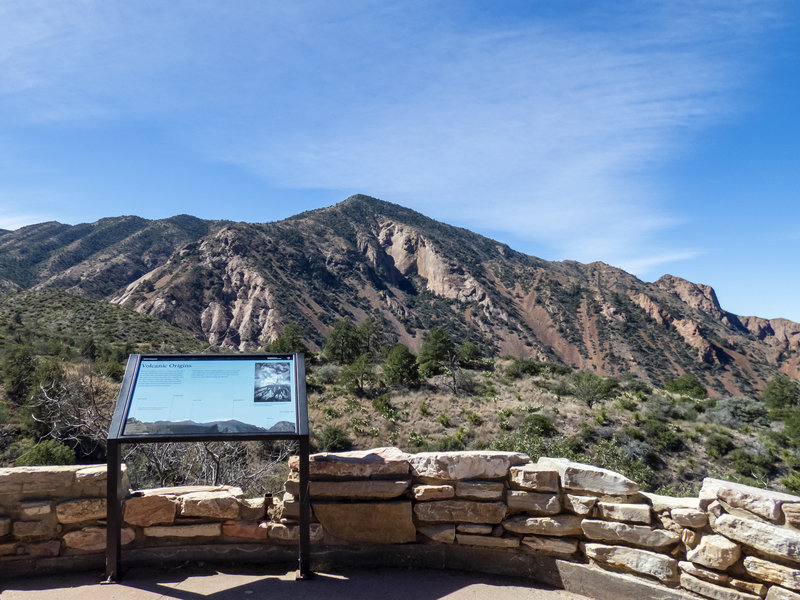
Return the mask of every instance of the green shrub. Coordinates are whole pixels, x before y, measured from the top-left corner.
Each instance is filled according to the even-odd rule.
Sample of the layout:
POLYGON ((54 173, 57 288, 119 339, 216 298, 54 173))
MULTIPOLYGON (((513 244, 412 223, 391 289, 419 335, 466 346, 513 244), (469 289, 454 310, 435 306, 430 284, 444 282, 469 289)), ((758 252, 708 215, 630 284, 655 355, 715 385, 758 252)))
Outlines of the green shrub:
POLYGON ((706 410, 704 417, 707 421, 732 429, 738 429, 743 425, 760 425, 765 426, 769 425, 768 412, 766 406, 761 402, 752 398, 741 397, 719 398, 713 408, 706 410))
POLYGON ((690 373, 686 373, 676 378, 668 378, 665 382, 665 389, 670 392, 678 394, 685 394, 691 397, 700 399, 708 397, 708 392, 697 377, 690 373))
POLYGON ((57 465, 70 465, 75 463, 76 456, 73 449, 55 440, 49 439, 37 443, 14 461, 16 466, 34 466, 57 465))
POLYGON ((775 409, 781 409, 800 405, 800 387, 796 381, 783 374, 778 374, 769 381, 759 398, 770 408, 775 409))
POLYGON ((706 451, 709 457, 714 459, 718 459, 724 456, 734 448, 733 439, 728 433, 722 432, 715 432, 708 437, 706 443, 706 451))
POLYGON ((750 453, 741 448, 733 449, 729 454, 729 457, 735 470, 741 475, 755 479, 765 479, 771 471, 773 466, 773 458, 765 453, 750 453))
POLYGON ((322 431, 318 438, 319 450, 327 452, 333 452, 351 450, 353 443, 347 434, 345 430, 338 426, 334 425, 328 425, 322 431))

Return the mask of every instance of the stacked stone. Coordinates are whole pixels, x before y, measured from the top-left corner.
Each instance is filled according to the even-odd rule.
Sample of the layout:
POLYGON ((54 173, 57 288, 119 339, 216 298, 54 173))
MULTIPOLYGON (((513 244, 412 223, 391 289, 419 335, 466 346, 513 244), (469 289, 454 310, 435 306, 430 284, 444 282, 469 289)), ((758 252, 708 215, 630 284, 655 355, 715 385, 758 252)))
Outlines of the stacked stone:
MULTIPOLYGON (((309 470, 310 474, 309 491, 314 516, 318 523, 312 523, 312 541, 321 541, 324 531, 326 543, 404 543, 416 541, 416 530, 413 522, 411 501, 406 495, 411 483, 408 455, 395 448, 378 448, 373 450, 338 453, 321 453, 310 456, 309 470)), ((280 523, 297 531, 296 520, 299 516, 299 459, 295 455, 289 462, 291 473, 287 483, 280 523)))
MULTIPOLYGON (((5 468, 0 469, 0 562, 32 558, 52 557, 93 551, 105 548, 106 488, 106 465, 92 466, 56 466, 5 468)), ((129 543, 132 539, 131 532, 124 532, 123 543, 129 543)), ((127 485, 127 477, 123 474, 123 484, 127 485)))
POLYGON ((414 483, 411 491, 414 501, 414 516, 418 524, 418 531, 428 539, 439 542, 496 548, 519 548, 520 538, 507 532, 503 525, 508 508, 505 501, 509 470, 515 466, 527 463, 529 459, 525 454, 491 451, 465 451, 461 452, 435 453, 426 452, 408 456, 414 483))
MULTIPOLYGON (((800 499, 794 496, 714 479, 706 478, 703 483, 697 505, 707 519, 707 525, 700 527, 702 518, 692 513, 691 534, 683 535, 686 546, 686 560, 681 562, 681 587, 710 598, 729 600, 800 600, 800 499)), ((673 509, 672 517, 678 525, 685 515, 682 511, 673 509)))
POLYGON ((140 531, 139 538, 143 546, 180 544, 190 540, 194 543, 201 542, 248 540, 266 540, 268 536, 268 525, 264 520, 266 516, 266 498, 244 499, 241 488, 229 486, 185 486, 179 487, 159 488, 135 492, 124 501, 123 516, 124 524, 136 527, 140 531))

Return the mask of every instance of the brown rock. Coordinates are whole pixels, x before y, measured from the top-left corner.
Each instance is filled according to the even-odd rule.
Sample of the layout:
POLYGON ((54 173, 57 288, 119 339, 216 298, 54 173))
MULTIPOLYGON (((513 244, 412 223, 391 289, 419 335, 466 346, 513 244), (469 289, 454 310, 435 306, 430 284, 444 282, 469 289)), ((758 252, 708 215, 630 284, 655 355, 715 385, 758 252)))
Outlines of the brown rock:
POLYGON ((266 515, 266 497, 260 497, 258 498, 254 498, 244 499, 240 501, 240 508, 239 512, 240 520, 254 522, 263 519, 266 515))
POLYGON ((645 504, 628 504, 604 502, 599 502, 597 506, 597 516, 601 519, 634 523, 650 524, 652 519, 650 506, 645 504))
MULTIPOLYGON (((106 549, 106 545, 107 535, 106 528, 98 527, 89 527, 76 531, 70 532, 62 536, 66 547, 87 551, 102 551, 106 549)), ((122 528, 121 533, 121 544, 126 545, 132 542, 135 538, 135 532, 129 528, 122 528)))
POLYGON ((412 492, 415 500, 420 501, 426 501, 452 498, 455 494, 455 488, 451 485, 430 485, 422 484, 420 485, 413 485, 412 492))
POLYGON ((12 532, 15 537, 20 538, 55 537, 57 530, 56 524, 43 521, 14 521, 12 525, 12 532))
POLYGON ((461 481, 457 481, 455 487, 455 496, 461 498, 471 500, 487 500, 491 501, 498 500, 502 500, 505 489, 503 482, 461 481))
POLYGON ((781 588, 777 586, 771 586, 768 591, 765 600, 800 600, 800 594, 781 588))
POLYGON ((678 572, 677 561, 662 554, 639 549, 619 546, 611 546, 593 543, 586 543, 583 548, 587 556, 601 564, 624 569, 629 571, 654 577, 665 583, 678 583, 678 572))
POLYGON ((518 516, 509 518, 502 522, 503 527, 507 530, 515 533, 540 535, 549 536, 570 536, 582 534, 581 523, 581 519, 574 515, 569 515, 564 514, 547 517, 534 517, 518 516))
MULTIPOLYGON (((416 541, 416 531, 412 518, 411 501, 390 501, 388 502, 324 503, 318 502, 314 503, 314 511, 317 518, 327 532, 339 539, 356 543, 404 543, 416 541)), ((426 506, 433 503, 421 503, 416 506, 426 506)))
POLYGON ((712 526, 716 532, 728 538, 756 549, 763 553, 777 558, 800 562, 800 532, 749 519, 745 519, 724 513, 716 519, 712 526))
POLYGON ((621 542, 652 549, 662 549, 675 544, 679 541, 679 536, 672 532, 661 529, 654 529, 641 525, 632 525, 627 523, 585 519, 581 523, 581 527, 585 536, 592 540, 607 542, 621 542))
POLYGON ((266 540, 268 536, 268 527, 267 523, 256 523, 249 521, 230 521, 222 524, 222 534, 226 536, 262 540, 266 540))
POLYGON ((785 517, 786 523, 796 528, 800 528, 800 503, 794 503, 790 504, 782 504, 782 510, 785 517))
POLYGON ((578 540, 569 538, 559 538, 540 536, 527 536, 522 539, 522 548, 537 553, 564 555, 574 554, 578 549, 578 540))
POLYGON ((0 537, 2 537, 9 534, 11 530, 11 519, 8 517, 0 517, 0 537))
POLYGON ((14 556, 18 554, 23 548, 20 543, 15 542, 11 542, 13 543, 0 544, 0 557, 5 556, 14 556))
POLYGON ((239 499, 242 495, 241 490, 235 487, 235 491, 199 491, 180 496, 180 515, 186 517, 204 517, 216 519, 226 519, 237 520, 239 516, 239 499))
POLYGON ((182 538, 205 537, 216 537, 222 534, 222 530, 221 523, 206 523, 190 525, 173 525, 144 527, 144 535, 150 537, 175 537, 182 538))
POLYGON ((452 522, 485 523, 496 524, 502 521, 506 513, 506 504, 498 502, 480 502, 465 500, 444 500, 418 503, 414 507, 414 513, 417 519, 424 522, 452 522))
POLYGON ((559 472, 562 487, 571 490, 578 490, 604 495, 629 495, 638 493, 639 488, 638 484, 618 473, 605 469, 589 465, 569 461, 565 459, 559 459, 540 457, 537 464, 554 469, 559 472))
POLYGON ((707 514, 703 511, 685 508, 676 508, 671 511, 671 517, 676 523, 682 527, 688 527, 697 529, 704 527, 708 524, 707 514))
MULTIPOLYGON (((266 526, 268 530, 268 539, 286 543, 297 543, 300 538, 300 525, 288 525, 280 523, 267 523, 266 526)), ((322 541, 324 534, 322 525, 318 523, 311 523, 309 526, 309 534, 311 543, 318 543, 322 541)))
POLYGON ((594 496, 583 496, 571 494, 564 494, 564 508, 568 511, 581 516, 587 516, 591 515, 598 501, 598 498, 594 496))
POLYGON ((766 585, 759 583, 732 578, 729 582, 729 585, 735 589, 758 596, 762 598, 766 595, 768 589, 766 585))
MULTIPOLYGON (((375 448, 377 449, 334 453, 322 453, 311 455, 309 464, 310 478, 332 477, 352 479, 379 476, 407 476, 409 472, 409 464, 407 459, 409 455, 394 447, 375 448)), ((289 458, 289 465, 292 471, 299 471, 299 457, 294 456, 289 458)))
POLYGON ((489 536, 462 534, 456 534, 456 538, 458 543, 463 545, 467 545, 494 548, 516 548, 520 546, 520 538, 509 538, 489 536))
POLYGON ((506 501, 509 509, 509 513, 522 512, 544 515, 553 515, 561 512, 561 503, 557 494, 509 490, 506 501))
MULTIPOLYGON (((434 524, 417 527, 418 532, 435 541, 450 544, 455 543, 456 527, 452 524, 434 524)), ((490 532, 492 528, 489 526, 490 532)))
POLYGON ((128 498, 124 504, 124 521, 129 524, 145 527, 160 524, 171 524, 174 520, 179 506, 176 497, 171 495, 155 495, 128 498))
POLYGON ((726 584, 732 579, 727 574, 721 573, 700 567, 689 561, 679 561, 679 567, 682 571, 700 579, 722 585, 726 584))
POLYGON ((685 573, 680 575, 680 584, 683 588, 714 600, 761 600, 760 596, 755 595, 720 586, 706 581, 701 580, 685 573))
POLYGON ((424 452, 408 456, 412 475, 430 480, 443 480, 448 481, 478 479, 497 479, 506 477, 511 466, 527 463, 529 459, 526 455, 518 453, 497 451, 483 450, 479 451, 431 452, 424 452))
POLYGON ((30 544, 25 545, 25 553, 30 556, 35 557, 54 557, 60 555, 61 543, 59 540, 52 540, 43 542, 30 544))
POLYGON ((787 494, 726 481, 709 478, 704 478, 701 492, 704 497, 712 496, 734 508, 743 509, 771 521, 780 521, 782 513, 781 506, 785 503, 797 503, 798 497, 787 494))
MULTIPOLYGON (((457 532, 462 533, 476 535, 491 535, 494 530, 494 526, 487 524, 480 524, 462 523, 457 525, 457 532)), ((501 536, 503 531, 501 527, 501 536)))
POLYGON ((22 519, 36 519, 41 518, 52 513, 52 503, 48 500, 42 500, 38 501, 29 501, 20 503, 20 515, 22 519))
POLYGON ((800 590, 800 570, 774 563, 757 557, 749 556, 744 559, 743 563, 744 567, 748 574, 757 579, 776 584, 780 586, 794 590, 800 590))
POLYGON ((693 563, 702 565, 713 569, 724 570, 737 562, 741 554, 741 550, 740 546, 721 535, 705 535, 701 539, 699 544, 687 553, 687 559, 693 563))
POLYGON ((683 529, 681 535, 681 539, 684 544, 689 548, 695 548, 699 543, 702 536, 699 532, 694 531, 690 529, 683 529))
POLYGON ((556 470, 539 465, 530 463, 520 466, 512 466, 510 469, 510 480, 512 488, 521 490, 543 492, 559 492, 559 475, 556 470))
POLYGON ((366 500, 371 499, 389 499, 398 497, 405 494, 411 482, 409 478, 399 480, 366 480, 344 481, 311 481, 309 486, 311 498, 345 498, 366 500))
POLYGON ((58 504, 56 508, 56 513, 59 523, 70 524, 101 519, 105 519, 107 515, 106 498, 89 498, 69 501, 58 504))

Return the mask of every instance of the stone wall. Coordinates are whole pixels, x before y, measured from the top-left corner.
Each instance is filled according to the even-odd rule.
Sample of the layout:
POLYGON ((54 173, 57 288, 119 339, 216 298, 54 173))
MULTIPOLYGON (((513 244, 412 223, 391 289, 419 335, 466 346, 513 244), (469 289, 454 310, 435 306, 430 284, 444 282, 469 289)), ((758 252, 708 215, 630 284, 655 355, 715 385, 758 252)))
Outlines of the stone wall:
MULTIPOLYGON (((491 572, 519 572, 598 598, 687 598, 699 596, 728 600, 800 600, 800 498, 707 478, 698 498, 673 498, 640 492, 636 483, 614 472, 561 459, 541 458, 535 464, 522 454, 485 451, 406 454, 394 447, 375 450, 312 455, 310 465, 312 510, 312 561, 323 554, 329 562, 366 550, 376 557, 384 547, 418 565, 471 567, 467 557, 477 557, 491 572)), ((101 565, 105 544, 105 466, 86 467, 33 467, 0 469, 0 573, 15 574, 46 565, 73 564, 78 557, 90 557, 101 565)), ((186 547, 286 547, 298 544, 298 460, 294 456, 284 498, 245 499, 238 487, 163 488, 129 493, 124 503, 123 560, 138 550, 186 547)))

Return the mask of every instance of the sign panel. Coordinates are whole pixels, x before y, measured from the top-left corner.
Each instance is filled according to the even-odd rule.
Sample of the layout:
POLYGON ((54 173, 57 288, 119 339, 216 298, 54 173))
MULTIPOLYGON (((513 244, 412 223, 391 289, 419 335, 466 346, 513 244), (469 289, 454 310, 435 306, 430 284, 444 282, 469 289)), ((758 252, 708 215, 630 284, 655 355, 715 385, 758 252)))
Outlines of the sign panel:
POLYGON ((120 437, 161 436, 192 436, 298 434, 298 404, 295 359, 293 355, 269 356, 232 356, 217 357, 181 356, 176 357, 154 356, 142 356, 133 377, 120 437))

